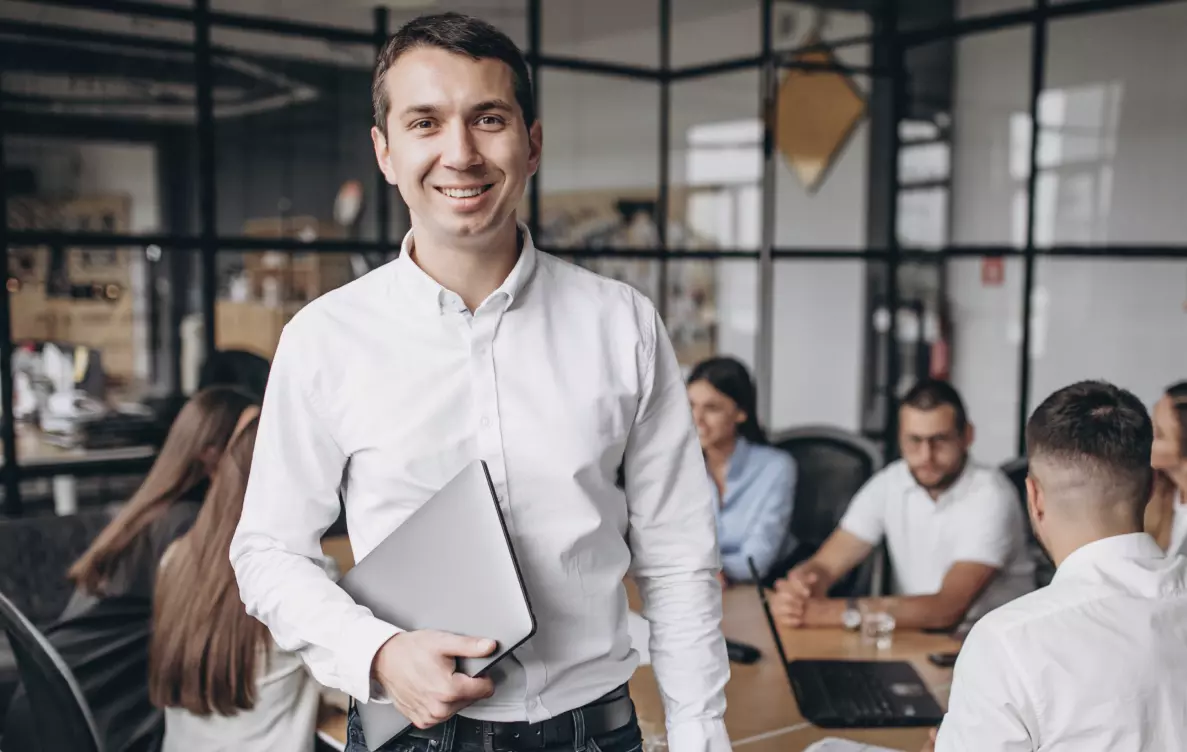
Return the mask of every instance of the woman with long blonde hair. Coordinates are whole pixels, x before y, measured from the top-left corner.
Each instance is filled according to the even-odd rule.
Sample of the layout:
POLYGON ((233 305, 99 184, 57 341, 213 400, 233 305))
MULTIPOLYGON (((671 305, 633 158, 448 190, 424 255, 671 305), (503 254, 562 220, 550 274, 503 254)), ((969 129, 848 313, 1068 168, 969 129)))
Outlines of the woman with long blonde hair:
POLYGON ((246 411, 215 473, 213 482, 193 527, 167 550, 159 573, 155 596, 149 674, 149 696, 154 705, 165 709, 166 724, 163 752, 313 750, 320 690, 297 655, 278 649, 264 625, 246 613, 229 559, 230 544, 242 512, 258 421, 255 408, 246 411))

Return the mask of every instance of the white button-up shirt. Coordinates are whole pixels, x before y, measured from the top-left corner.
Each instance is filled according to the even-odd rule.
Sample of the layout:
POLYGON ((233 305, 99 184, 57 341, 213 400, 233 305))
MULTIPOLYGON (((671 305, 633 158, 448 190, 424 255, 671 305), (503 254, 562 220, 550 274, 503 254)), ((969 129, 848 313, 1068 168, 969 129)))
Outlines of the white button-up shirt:
POLYGON ((964 752, 971 750, 1066 752, 1164 752, 1187 749, 1187 558, 1166 556, 1149 535, 1143 533, 1110 537, 1081 547, 1062 563, 1050 584, 983 617, 970 633, 957 660, 948 711, 937 738, 937 752, 964 752))
POLYGON ((729 667, 720 630, 719 560, 712 497, 675 353, 653 304, 634 289, 539 252, 523 228, 521 257, 504 283, 470 314, 459 297, 433 281, 412 261, 408 235, 400 258, 308 304, 284 328, 271 369, 243 513, 230 552, 246 610, 266 624, 280 647, 300 652, 316 679, 366 702, 372 697, 371 665, 378 648, 399 630, 353 602, 319 567, 321 536, 339 515, 338 489, 344 481, 347 526, 354 555, 361 559, 466 465, 477 458, 487 462, 538 622, 538 633, 502 664, 495 695, 462 711, 477 720, 537 722, 584 704, 629 680, 639 661, 628 634, 624 575, 635 576, 651 627, 650 656, 664 700, 670 745, 676 751, 729 749, 722 718, 729 667), (625 493, 614 484, 620 462, 625 466, 625 493))
POLYGON ((840 523, 841 528, 874 546, 885 537, 892 568, 894 593, 902 595, 929 595, 939 592, 947 571, 957 562, 981 563, 1000 571, 969 609, 964 622, 969 625, 984 613, 1034 589, 1034 565, 1027 552, 1025 520, 1018 494, 1006 476, 998 470, 969 460, 960 477, 935 500, 917 483, 903 460, 896 461, 875 475, 855 496, 840 523))

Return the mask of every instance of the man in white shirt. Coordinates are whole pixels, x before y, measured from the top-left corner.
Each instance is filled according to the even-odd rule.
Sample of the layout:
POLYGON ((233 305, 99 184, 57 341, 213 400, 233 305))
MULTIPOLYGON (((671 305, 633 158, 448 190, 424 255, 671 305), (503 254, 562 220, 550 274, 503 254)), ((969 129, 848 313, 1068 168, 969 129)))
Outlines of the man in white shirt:
POLYGON ((947 714, 938 733, 935 749, 945 752, 972 750, 1065 752, 1187 750, 1187 558, 1166 557, 1152 537, 1142 531, 1144 510, 1151 490, 1151 421, 1142 403, 1127 391, 1099 382, 1083 382, 1058 391, 1037 408, 1027 425, 1029 475, 1026 482, 1029 512, 1036 535, 1058 567, 1051 584, 986 615, 968 635, 957 662, 947 714))
POLYGON ((864 608, 890 613, 898 627, 946 630, 971 622, 990 609, 1033 589, 1033 564, 1027 556, 1025 522, 1017 492, 1001 471, 974 463, 968 455, 975 435, 958 392, 947 382, 928 379, 916 385, 904 398, 899 413, 899 441, 902 457, 871 478, 851 502, 839 526, 815 554, 778 581, 771 602, 773 617, 785 627, 859 627, 864 608), (825 597, 831 587, 871 553, 883 538, 887 541, 895 596, 866 602, 825 597))
MULTIPOLYGON (((542 139, 525 62, 510 40, 485 22, 452 13, 415 19, 390 38, 376 65, 374 147, 380 168, 410 208, 412 227, 398 259, 304 307, 284 329, 271 367, 244 511, 230 551, 242 598, 283 649, 299 651, 318 680, 363 702, 391 700, 415 724, 398 748, 444 752, 553 748, 630 752, 642 741, 625 685, 639 662, 628 635, 624 575, 634 575, 651 625, 650 657, 664 700, 669 745, 674 752, 728 751, 723 718, 729 668, 720 627, 719 561, 711 496, 675 353, 654 306, 634 289, 538 252, 514 213, 540 157, 542 139), (484 655, 494 647, 483 636, 401 631, 353 602, 317 565, 320 537, 339 515, 338 489, 345 480, 345 507, 352 550, 361 559, 474 458, 487 462, 538 622, 538 632, 489 680, 455 674, 455 657, 484 655), (620 464, 625 488, 614 485, 620 464)), ((367 749, 355 715, 351 714, 349 750, 367 749)))

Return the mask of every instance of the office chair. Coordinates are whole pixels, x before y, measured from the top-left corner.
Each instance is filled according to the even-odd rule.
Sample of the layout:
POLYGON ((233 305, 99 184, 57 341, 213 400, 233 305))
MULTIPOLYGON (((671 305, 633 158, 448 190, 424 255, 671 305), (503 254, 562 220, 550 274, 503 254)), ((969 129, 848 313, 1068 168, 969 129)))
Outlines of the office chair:
POLYGON ((32 623, 7 597, 0 593, 0 630, 6 635, 14 653, 22 683, 29 697, 38 740, 43 751, 70 750, 74 752, 102 752, 102 746, 89 708, 71 672, 61 657, 32 623))
POLYGON ((1000 466, 1001 471, 1007 476, 1017 491, 1021 504, 1026 527, 1028 552, 1035 565, 1034 582, 1037 589, 1049 584, 1055 573, 1055 566, 1037 539, 1030 524, 1029 512, 1027 506, 1027 495, 1025 483, 1028 471, 1028 460, 1024 457, 1008 460, 1000 466))
MULTIPOLYGON (((111 519, 107 510, 86 510, 70 516, 41 515, 15 519, 0 520, 0 589, 34 625, 43 628, 60 616, 68 603, 74 589, 66 574, 69 567, 85 550, 111 519)), ((0 634, 0 720, 19 682, 19 675, 14 657, 6 640, 0 634)))
MULTIPOLYGON (((793 566, 811 556, 837 527, 854 495, 883 466, 882 452, 870 441, 854 433, 831 426, 804 426, 785 431, 771 438, 771 445, 792 455, 798 467, 792 518, 789 531, 797 543, 796 548, 767 575, 768 585, 793 566)), ((886 567, 884 547, 880 546, 871 556, 832 588, 829 594, 836 597, 878 594, 884 590, 886 567)))

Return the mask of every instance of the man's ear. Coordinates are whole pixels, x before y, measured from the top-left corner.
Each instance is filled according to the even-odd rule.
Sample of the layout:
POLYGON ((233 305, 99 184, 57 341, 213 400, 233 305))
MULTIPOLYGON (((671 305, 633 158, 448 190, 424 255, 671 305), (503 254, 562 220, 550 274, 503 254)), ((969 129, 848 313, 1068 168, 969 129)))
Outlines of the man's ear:
POLYGON ((1044 519, 1045 513, 1045 499, 1041 487, 1032 475, 1028 475, 1025 480, 1027 508, 1032 522, 1038 522, 1044 519))
POLYGON ((963 439, 966 450, 974 444, 976 432, 974 424, 968 421, 965 426, 963 439))
POLYGON ((534 175, 538 170, 542 152, 542 124, 538 117, 529 129, 529 176, 534 175))
POLYGON ((386 182, 392 185, 396 185, 396 177, 390 165, 390 156, 388 143, 385 133, 375 126, 372 126, 371 131, 375 155, 378 166, 385 178, 386 182))

